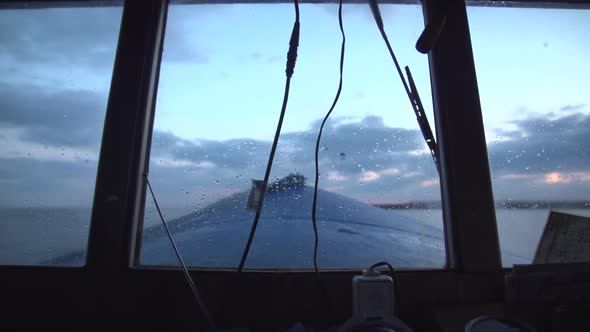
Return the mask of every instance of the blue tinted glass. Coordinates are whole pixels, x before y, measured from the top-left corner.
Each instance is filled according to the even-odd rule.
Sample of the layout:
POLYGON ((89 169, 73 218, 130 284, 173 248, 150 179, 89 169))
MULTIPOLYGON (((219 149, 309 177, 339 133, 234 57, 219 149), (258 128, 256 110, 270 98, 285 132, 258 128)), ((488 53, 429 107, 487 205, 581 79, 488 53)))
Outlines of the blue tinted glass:
POLYGON ((110 7, 0 10, 0 264, 21 265, 80 265, 84 262, 101 137, 122 11, 120 6, 110 7))
POLYGON ((531 263, 551 209, 578 215, 590 215, 590 96, 587 91, 590 84, 590 45, 586 42, 590 24, 590 10, 470 7, 468 13, 488 148, 503 264, 509 266, 518 263, 531 263))
MULTIPOLYGON (((187 264, 202 267, 237 267, 255 214, 246 207, 252 179, 263 179, 283 96, 286 56, 294 13, 292 4, 261 5, 179 5, 170 7, 164 50, 151 152, 150 177, 161 206, 187 264)), ((320 191, 318 200, 319 268, 361 268, 383 260, 400 267, 442 267, 445 263, 438 175, 417 125, 415 116, 367 5, 345 5, 344 16, 347 43, 342 96, 325 129, 320 151, 320 191)), ((314 241, 311 220, 314 173, 314 148, 320 122, 332 103, 337 88, 341 37, 337 17, 337 5, 302 4, 301 9, 301 39, 288 107, 271 177, 272 188, 267 192, 261 218, 246 268, 311 268, 314 241)), ((418 5, 382 5, 382 10, 388 31, 400 62, 410 66, 431 120, 430 86, 427 58, 415 51, 414 45, 423 28, 422 8, 418 5)), ((178 265, 148 193, 140 263, 150 265, 178 265)))

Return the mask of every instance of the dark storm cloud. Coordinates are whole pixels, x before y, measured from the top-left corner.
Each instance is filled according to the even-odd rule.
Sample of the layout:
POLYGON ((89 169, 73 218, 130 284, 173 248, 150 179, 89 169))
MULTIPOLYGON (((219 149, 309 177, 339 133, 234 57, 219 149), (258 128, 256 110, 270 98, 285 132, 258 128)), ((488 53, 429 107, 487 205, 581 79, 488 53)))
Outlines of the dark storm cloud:
MULTIPOLYGON (((419 197, 426 199, 437 199, 439 191, 437 183, 422 185, 424 181, 432 181, 438 177, 430 154, 416 154, 415 151, 424 148, 419 132, 415 130, 386 127, 381 117, 369 116, 356 122, 335 118, 326 129, 320 154, 320 186, 352 195, 359 194, 358 198, 382 201, 403 195, 404 199, 419 197)), ((164 197, 168 197, 170 205, 187 200, 202 204, 201 193, 206 194, 205 201, 230 194, 232 190, 248 190, 251 179, 263 179, 271 143, 249 139, 236 139, 224 141, 190 140, 180 138, 169 132, 155 131, 152 147, 151 176, 164 197)), ((291 173, 301 173, 312 183, 314 172, 314 152, 319 122, 315 121, 310 127, 317 130, 284 133, 280 139, 271 177, 272 182, 291 173)))
MULTIPOLYGON (((39 87, 27 85, 17 86, 0 83, 0 127, 23 129, 22 140, 49 146, 81 148, 89 147, 98 148, 102 133, 107 96, 90 91, 78 90, 49 92, 39 87)), ((412 151, 424 148, 419 132, 415 130, 386 127, 381 117, 368 116, 357 122, 340 119, 331 119, 325 129, 321 147, 320 160, 325 169, 346 174, 355 174, 366 171, 381 171, 390 168, 400 168, 403 172, 416 168, 427 168, 430 160, 412 155, 412 151)), ((202 140, 189 140, 178 137, 172 133, 155 130, 153 135, 152 160, 156 166, 169 167, 176 165, 196 169, 213 167, 229 172, 264 169, 270 149, 270 142, 247 139, 235 139, 224 141, 202 140)), ((310 127, 310 131, 293 132, 282 134, 278 149, 275 170, 287 172, 291 170, 310 173, 313 168, 315 143, 320 121, 316 121, 310 127)))
MULTIPOLYGON (((118 7, 105 7, 45 9, 37 10, 13 10, 0 12, 0 55, 17 64, 48 64, 56 66, 86 66, 100 70, 111 67, 114 61, 122 15, 122 6, 118 7)), ((164 60, 174 62, 178 61, 201 63, 208 61, 208 57, 196 48, 190 37, 190 31, 187 26, 192 18, 185 15, 177 15, 178 19, 168 20, 164 53, 164 60)))
POLYGON ((517 126, 515 130, 502 132, 502 136, 508 140, 497 143, 492 143, 488 146, 491 168, 499 172, 524 173, 544 173, 554 171, 575 171, 588 170, 590 166, 590 114, 576 113, 556 118, 540 115, 529 116, 525 119, 511 122, 517 126))
MULTIPOLYGON (((412 151, 423 149, 419 131, 415 130, 386 127, 381 117, 368 116, 357 123, 336 123, 325 128, 320 154, 321 162, 330 169, 348 174, 356 174, 363 171, 378 171, 399 166, 403 169, 426 166, 421 157, 413 155, 412 151)), ((260 168, 265 166, 270 148, 270 143, 251 139, 236 139, 225 141, 195 140, 191 141, 177 137, 168 132, 154 131, 152 153, 154 157, 166 155, 178 160, 197 162, 209 161, 222 168, 236 169, 241 170, 245 168, 260 168)), ((315 144, 317 136, 316 131, 301 131, 282 134, 279 144, 276 159, 278 164, 302 171, 313 168, 315 144)))
POLYGON ((218 167, 233 169, 240 169, 248 167, 259 166, 263 156, 270 151, 270 143, 249 139, 237 139, 224 141, 202 140, 198 140, 192 141, 180 138, 169 132, 162 132, 155 129, 152 142, 152 155, 156 158, 160 155, 168 155, 177 160, 184 160, 199 163, 207 161, 213 163, 218 167))
POLYGON ((40 87, 29 85, 22 85, 18 86, 0 83, 0 126, 25 129, 24 140, 45 145, 78 147, 85 146, 98 146, 101 137, 107 97, 92 91, 76 90, 50 92, 40 87))
MULTIPOLYGON (((392 167, 391 163, 396 164, 408 158, 411 151, 423 149, 419 131, 411 129, 395 128, 385 126, 381 117, 375 116, 368 116, 357 122, 342 123, 338 120, 334 121, 330 120, 325 126, 320 147, 320 157, 322 161, 334 164, 337 163, 340 171, 351 172, 357 172, 361 169, 372 170, 385 167, 392 167)), ((304 132, 290 133, 283 135, 287 144, 302 147, 292 156, 297 163, 309 163, 313 161, 317 132, 320 126, 320 119, 310 126, 311 132, 304 132)))
MULTIPOLYGON (((337 186, 345 193, 377 200, 396 199, 414 193, 414 197, 438 197, 437 174, 429 155, 417 152, 426 149, 419 130, 389 127, 378 116, 368 116, 359 120, 340 118, 330 119, 325 128, 320 154, 320 185, 327 188, 337 186)), ((190 140, 178 137, 171 132, 154 130, 151 154, 152 176, 163 196, 169 195, 172 204, 181 190, 183 195, 197 191, 224 196, 236 189, 244 190, 249 187, 250 178, 263 178, 271 142, 245 138, 219 141, 202 139, 190 140)), ((541 176, 549 172, 588 172, 590 161, 590 114, 567 112, 562 117, 555 114, 533 115, 511 122, 515 129, 502 131, 502 140, 488 144, 491 166, 495 175, 512 175, 503 179, 502 189, 495 188, 496 193, 510 198, 518 191, 516 187, 532 180, 518 175, 541 176)), ((91 150, 99 147, 107 96, 92 91, 74 90, 53 92, 33 86, 0 85, 0 128, 17 128, 23 131, 22 140, 39 144, 91 150)), ((86 179, 94 179, 96 162, 66 158, 62 161, 36 159, 31 158, 3 159, 0 168, 0 180, 5 187, 17 193, 20 188, 34 188, 35 192, 51 194, 66 179, 70 188, 78 188, 75 183, 91 185, 86 179)), ((320 120, 316 120, 304 131, 285 133, 281 136, 273 170, 273 179, 295 172, 303 173, 309 180, 313 179, 315 142, 320 120)), ((9 137, 12 133, 0 131, 0 136, 9 137)), ((9 202, 24 196, 15 195, 9 202)))
MULTIPOLYGON (((0 83, 0 126, 24 129, 23 140, 49 146, 96 147, 100 144, 107 97, 92 91, 76 90, 51 92, 32 85, 17 86, 0 83)), ((582 113, 569 114, 559 117, 552 113, 544 115, 534 115, 512 122, 516 129, 501 132, 503 139, 488 146, 491 167, 495 172, 516 173, 544 173, 554 171, 574 171, 587 170, 590 160, 590 115, 582 113)), ((418 150, 423 150, 425 146, 418 130, 388 127, 379 116, 368 116, 354 123, 349 119, 330 118, 325 128, 321 144, 320 161, 329 170, 337 171, 346 175, 367 171, 380 171, 396 168, 403 172, 429 169, 432 160, 414 154, 418 150)), ((166 156, 170 159, 194 162, 199 167, 199 163, 212 163, 217 167, 228 170, 264 167, 270 150, 270 142, 247 139, 235 139, 226 141, 200 140, 193 141, 180 138, 171 133, 156 130, 153 136, 152 157, 166 156)), ((308 131, 283 133, 279 144, 277 160, 285 168, 289 167, 303 171, 312 169, 317 131, 320 124, 318 120, 311 124, 308 131)), ((569 104, 561 109, 572 108, 569 104)))
POLYGON ((47 10, 20 10, 0 12, 0 55, 6 56, 13 61, 24 64, 39 63, 37 64, 107 66, 112 66, 114 57, 122 11, 122 7, 102 8, 67 8, 47 10))
POLYGON ((585 104, 577 104, 573 105, 566 105, 560 108, 561 111, 577 111, 582 109, 587 105, 585 104))

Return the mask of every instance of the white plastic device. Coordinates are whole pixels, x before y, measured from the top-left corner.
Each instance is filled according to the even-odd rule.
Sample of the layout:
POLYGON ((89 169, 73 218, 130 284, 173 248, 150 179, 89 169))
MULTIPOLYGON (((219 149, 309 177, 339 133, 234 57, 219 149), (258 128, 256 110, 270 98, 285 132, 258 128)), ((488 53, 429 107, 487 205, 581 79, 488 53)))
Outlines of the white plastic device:
POLYGON ((353 277, 353 317, 359 319, 381 318, 394 316, 394 298, 395 298, 393 282, 392 278, 369 269, 368 271, 363 271, 363 275, 353 277))

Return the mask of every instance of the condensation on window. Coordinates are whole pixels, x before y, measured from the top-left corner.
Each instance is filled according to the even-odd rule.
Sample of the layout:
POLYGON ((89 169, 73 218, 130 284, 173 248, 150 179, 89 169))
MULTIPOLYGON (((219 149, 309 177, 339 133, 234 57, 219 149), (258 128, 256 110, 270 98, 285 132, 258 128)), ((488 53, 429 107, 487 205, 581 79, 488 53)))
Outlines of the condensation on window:
MULTIPOLYGON (((187 264, 198 267, 237 267, 254 217, 248 206, 251 186, 263 178, 283 96, 286 55, 294 16, 292 4, 251 5, 172 5, 169 11, 151 149, 150 179, 166 220, 187 264)), ((318 200, 319 268, 363 268, 383 259, 398 267, 443 267, 445 260, 438 174, 419 130, 414 114, 385 45, 373 20, 368 5, 350 5, 344 6, 344 26, 347 36, 343 93, 325 128, 320 148, 320 175, 318 200)), ((301 4, 301 40, 284 124, 258 229, 245 268, 280 269, 308 269, 313 267, 313 232, 311 218, 314 178, 314 149, 320 122, 332 103, 337 88, 341 37, 338 25, 337 5, 301 4)), ((432 112, 427 58, 416 51, 414 45, 423 28, 422 7, 417 5, 381 5, 386 27, 401 63, 410 67, 431 121, 432 112)), ((147 265, 178 265, 177 259, 161 226, 160 219, 148 194, 146 204, 140 263, 147 265)))
POLYGON ((590 216, 590 98, 588 94, 590 83, 590 47, 584 42, 590 29, 590 10, 474 7, 468 7, 468 13, 488 148, 503 264, 532 263, 540 239, 551 210, 584 216, 590 216))
POLYGON ((0 10, 0 102, 0 265, 45 265, 78 266, 84 264, 102 131, 122 12, 121 1, 108 3, 112 7, 23 9, 0 10))

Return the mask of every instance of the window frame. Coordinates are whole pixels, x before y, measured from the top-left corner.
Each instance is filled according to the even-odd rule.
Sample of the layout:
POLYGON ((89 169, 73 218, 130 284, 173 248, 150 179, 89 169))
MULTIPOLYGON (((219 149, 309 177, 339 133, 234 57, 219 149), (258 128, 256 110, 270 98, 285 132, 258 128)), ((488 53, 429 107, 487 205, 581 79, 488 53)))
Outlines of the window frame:
MULTIPOLYGON (((4 281, 0 286, 6 302, 38 307, 40 311, 52 306, 54 298, 69 296, 72 300, 71 307, 88 313, 80 318, 91 317, 93 309, 143 319, 150 314, 143 312, 130 313, 129 308, 145 305, 141 302, 151 297, 150 292, 168 298, 182 294, 168 305, 170 311, 177 310, 193 319, 194 310, 180 271, 176 268, 158 268, 138 266, 137 238, 140 238, 146 187, 142 177, 147 171, 159 71, 168 5, 168 0, 125 0, 102 140, 95 191, 86 264, 79 267, 1 266, 0 271, 4 281), (76 306, 88 301, 95 304, 82 310, 76 306)), ((398 272, 400 304, 409 308, 433 304, 445 304, 501 301, 503 297, 504 274, 512 269, 502 268, 483 124, 464 0, 446 0, 448 21, 437 45, 428 56, 434 104, 435 122, 441 157, 441 187, 448 266, 444 269, 404 270, 398 272), (467 167, 462 157, 468 152, 474 160, 467 167)), ((313 296, 314 271, 264 271, 248 270, 242 273, 241 280, 243 291, 257 296, 244 296, 234 308, 227 309, 218 294, 227 282, 235 282, 234 270, 191 269, 191 273, 215 317, 226 309, 234 314, 232 322, 252 322, 251 311, 276 313, 283 308, 289 308, 273 317, 265 316, 271 322, 284 316, 313 317, 313 309, 299 304, 313 296), (287 303, 278 305, 272 294, 282 294, 287 303)), ((334 314, 328 318, 347 318, 351 305, 350 294, 343 294, 342 289, 349 289, 351 277, 359 271, 323 271, 329 295, 336 296, 334 314)), ((590 0, 522 0, 514 4, 528 7, 539 5, 589 8, 590 0)), ((442 13, 441 0, 423 0, 425 24, 442 13)), ((82 1, 32 0, 36 7, 73 6, 82 1)), ((226 0, 219 3, 286 2, 282 0, 226 0)), ((380 3, 407 3, 407 0, 387 0, 380 3)), ((189 0, 182 3, 206 3, 208 0, 189 0)), ((306 3, 334 2, 334 0, 311 0, 306 3)), ((351 0, 344 3, 366 3, 361 0, 351 0)), ((2 8, 11 8, 19 6, 3 4, 2 8)), ((485 2, 479 0, 468 4, 477 5, 485 2)), ((91 7, 95 1, 87 1, 91 7)))
MULTIPOLYGON (((465 1, 459 0, 448 0, 445 9, 435 0, 425 0, 422 5, 426 24, 436 15, 448 15, 449 18, 436 46, 428 55, 434 106, 435 121, 441 168, 440 177, 447 265, 443 268, 469 272, 492 272, 502 268, 487 151, 468 26, 465 1), (471 155, 471 162, 468 166, 462 158, 466 155, 471 155), (448 82, 453 82, 453 89, 448 89, 448 82)), ((109 247, 113 250, 123 250, 118 260, 120 265, 139 269, 139 254, 146 186, 141 176, 148 171, 150 143, 154 117, 158 75, 161 58, 162 44, 165 34, 165 17, 161 17, 147 29, 153 32, 148 37, 155 44, 145 44, 144 54, 151 54, 152 67, 145 66, 143 76, 150 80, 136 89, 139 99, 137 107, 141 109, 136 121, 145 125, 135 136, 127 138, 141 148, 138 155, 126 160, 131 171, 127 212, 121 211, 118 215, 129 217, 120 221, 117 241, 94 241, 93 243, 123 243, 119 249, 109 247)), ((167 15, 168 1, 161 0, 156 15, 167 15)), ((118 89, 115 88, 117 72, 116 68, 113 79, 112 93, 116 96, 118 89)), ((109 156, 122 147, 114 143, 113 151, 104 153, 109 156)), ((108 206, 95 207, 96 214, 100 214, 108 206)), ((246 3, 255 1, 236 0, 229 3, 246 3)), ((205 3, 208 1, 196 0, 182 3, 205 3)), ((97 252, 89 247, 89 259, 97 252)), ((100 167, 96 186, 100 185, 101 174, 100 167)), ((107 141, 108 132, 105 128, 104 146, 107 141)), ((273 3, 286 1, 259 1, 273 3)), ((388 3, 397 3, 400 1, 384 1, 388 3)), ((112 176, 113 169, 106 172, 112 176)), ((94 200, 101 199, 108 199, 97 196, 94 200)), ((113 261, 113 257, 104 261, 113 261)), ((129 80, 126 84, 133 86, 129 80)))
MULTIPOLYGON (((125 0, 105 120, 95 189, 86 262, 82 268, 90 271, 142 269, 138 262, 146 189, 143 177, 149 170, 149 157, 160 66, 169 0, 136 1, 125 0)), ((497 271, 501 267, 488 163, 476 81, 465 7, 463 0, 446 0, 450 5, 447 14, 453 16, 457 24, 447 25, 436 47, 428 55, 434 103, 435 122, 441 157, 441 182, 447 263, 446 269, 469 272, 497 271), (445 81, 454 81, 457 90, 469 91, 470 104, 462 103, 463 98, 444 89, 445 81), (466 150, 476 156, 477 162, 471 167, 461 167, 461 150, 466 150), (450 124, 471 122, 459 131, 454 131, 450 124), (487 216, 476 223, 469 219, 470 213, 487 216), (444 71, 445 66, 465 74, 458 80, 451 70, 444 71), (470 231, 480 235, 476 242, 472 239, 470 231), (483 196, 483 200, 474 199, 473 192, 483 196), (465 205, 455 202, 469 202, 471 208, 466 210, 465 205), (453 43, 453 51, 444 45, 453 43)), ((96 1, 66 1, 38 0, 33 2, 35 8, 89 5, 97 5, 96 1)), ((442 10, 435 0, 423 0, 425 24, 442 10)), ((287 0, 225 0, 217 3, 281 3, 287 0)), ((381 3, 416 3, 410 0, 386 0, 381 3)), ((179 3, 210 3, 210 0, 186 0, 179 3)), ((305 3, 326 3, 334 0, 310 0, 305 3)), ((17 2, 2 6, 8 8, 19 7, 17 2)), ((364 3, 359 0, 345 1, 345 3, 364 3)))

